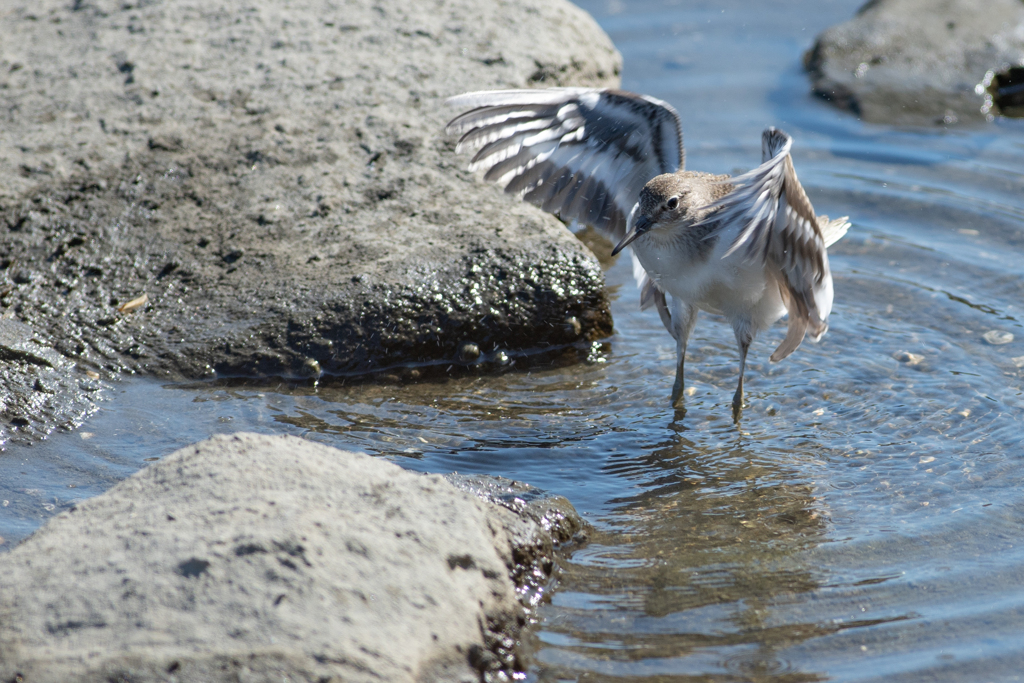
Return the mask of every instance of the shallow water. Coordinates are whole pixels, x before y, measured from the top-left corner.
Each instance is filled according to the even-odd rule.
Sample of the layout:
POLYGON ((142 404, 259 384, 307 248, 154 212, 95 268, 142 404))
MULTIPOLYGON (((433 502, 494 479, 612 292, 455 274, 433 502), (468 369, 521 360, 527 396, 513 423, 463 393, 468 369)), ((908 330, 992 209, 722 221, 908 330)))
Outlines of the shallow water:
POLYGON ((1024 335, 1019 319, 1024 289, 1024 121, 1001 121, 979 128, 896 129, 865 125, 811 97, 799 60, 819 31, 852 15, 860 2, 651 2, 585 2, 625 55, 624 87, 669 100, 683 116, 689 168, 718 172, 746 171, 760 160, 760 129, 775 124, 793 135, 796 169, 819 213, 852 216, 851 233, 830 251, 837 298, 827 336, 774 366, 766 359, 785 332, 779 325, 753 345, 747 376, 747 406, 738 429, 729 413, 738 362, 731 331, 721 319, 702 314, 687 363, 689 395, 685 417, 667 408, 675 348, 653 311, 641 313, 626 261, 607 263, 617 335, 587 350, 584 364, 398 386, 244 387, 126 383, 81 430, 32 447, 12 447, 0 459, 0 534, 9 546, 75 500, 94 495, 153 459, 216 432, 244 430, 295 434, 332 445, 374 453, 417 471, 503 474, 567 496, 594 527, 589 542, 566 559, 558 590, 540 607, 529 643, 529 681, 1008 681, 1024 679, 1024 451, 1022 447, 1024 335))

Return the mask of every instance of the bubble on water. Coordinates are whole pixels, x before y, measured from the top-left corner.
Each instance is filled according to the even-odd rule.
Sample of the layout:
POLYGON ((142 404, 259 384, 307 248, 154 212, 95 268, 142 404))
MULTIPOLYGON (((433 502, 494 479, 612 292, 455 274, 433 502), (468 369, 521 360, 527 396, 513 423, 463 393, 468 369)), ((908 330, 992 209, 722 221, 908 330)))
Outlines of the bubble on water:
POLYGON ((1018 369, 1024 367, 1024 356, 1019 356, 1011 358, 1011 360, 1018 369))
POLYGON ((989 343, 995 345, 1000 345, 1007 344, 1013 341, 1014 337, 1012 333, 1000 330, 991 330, 986 332, 982 335, 984 340, 989 343))

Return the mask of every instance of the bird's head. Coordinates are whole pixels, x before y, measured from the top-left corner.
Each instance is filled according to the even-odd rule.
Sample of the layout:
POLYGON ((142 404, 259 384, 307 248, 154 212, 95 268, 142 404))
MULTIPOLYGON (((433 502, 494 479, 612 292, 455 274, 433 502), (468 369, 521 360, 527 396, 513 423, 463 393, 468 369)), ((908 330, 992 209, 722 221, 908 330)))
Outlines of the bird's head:
POLYGON ((729 176, 687 171, 680 171, 675 173, 659 175, 648 182, 641 191, 639 198, 627 221, 626 234, 613 250, 612 255, 616 254, 642 235, 657 232, 675 234, 706 221, 719 208, 714 203, 733 189, 729 176))
POLYGON ((626 234, 613 250, 612 255, 616 254, 639 237, 652 231, 676 228, 691 218, 688 214, 691 207, 702 205, 694 202, 694 192, 700 188, 694 185, 696 178, 684 176, 680 174, 663 174, 652 179, 641 190, 638 201, 631 212, 627 224, 626 234))

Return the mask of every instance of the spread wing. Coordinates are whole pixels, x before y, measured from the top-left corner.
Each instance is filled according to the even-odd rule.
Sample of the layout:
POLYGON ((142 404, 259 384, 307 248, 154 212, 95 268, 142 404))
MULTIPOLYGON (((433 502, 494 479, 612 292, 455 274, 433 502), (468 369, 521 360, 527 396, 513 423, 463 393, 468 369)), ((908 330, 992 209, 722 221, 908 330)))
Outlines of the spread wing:
POLYGON ((762 137, 763 163, 754 170, 730 180, 734 190, 708 207, 719 209, 706 220, 715 220, 719 225, 712 235, 737 232, 724 256, 740 251, 746 258, 758 260, 769 265, 779 281, 780 290, 789 313, 789 328, 786 338, 771 356, 772 361, 782 360, 797 348, 808 330, 816 340, 827 330, 827 319, 832 307, 833 289, 826 247, 844 234, 849 225, 844 219, 833 221, 818 218, 796 175, 790 154, 792 139, 779 129, 767 128, 762 137), (823 230, 829 233, 827 242, 823 230))
POLYGON ((611 89, 562 88, 558 89, 471 92, 448 99, 448 105, 469 110, 450 121, 445 131, 461 136, 456 151, 475 151, 469 168, 485 170, 485 179, 505 185, 505 192, 523 195, 524 199, 565 220, 591 225, 615 243, 624 236, 627 218, 646 182, 657 175, 676 171, 684 166, 682 134, 678 115, 670 105, 654 98, 611 89))

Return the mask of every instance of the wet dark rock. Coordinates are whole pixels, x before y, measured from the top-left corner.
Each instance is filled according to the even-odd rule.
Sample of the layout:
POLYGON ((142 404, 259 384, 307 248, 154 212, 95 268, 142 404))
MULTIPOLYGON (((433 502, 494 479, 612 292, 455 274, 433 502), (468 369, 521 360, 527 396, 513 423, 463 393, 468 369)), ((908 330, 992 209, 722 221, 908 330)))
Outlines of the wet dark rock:
POLYGON ((462 475, 456 474, 445 475, 445 479, 459 489, 473 494, 485 501, 513 512, 515 516, 505 516, 502 523, 509 538, 515 539, 512 570, 513 577, 530 604, 536 604, 552 576, 557 549, 565 544, 585 538, 585 523, 568 500, 524 483, 497 476, 481 475, 462 475))
POLYGON ((554 569, 553 547, 576 534, 582 522, 566 501, 507 480, 452 478, 412 473, 384 460, 342 451, 292 437, 240 434, 219 436, 173 453, 104 493, 62 513, 0 559, 0 680, 101 682, 166 680, 207 682, 250 680, 438 681, 510 680, 522 668, 516 648, 531 605, 554 569))
POLYGON ((250 376, 310 377, 314 361, 325 377, 452 360, 464 339, 510 355, 609 335, 611 322, 600 269, 594 258, 557 220, 475 178, 443 132, 446 97, 474 88, 617 84, 620 59, 608 39, 588 15, 566 2, 446 0, 440 4, 362 0, 339 7, 311 0, 281 6, 257 3, 242 12, 232 3, 22 0, 0 12, 0 86, 9 105, 0 137, 0 313, 29 325, 73 364, 109 378, 125 372, 171 377, 250 376), (579 336, 568 340, 563 323, 568 316, 582 321, 579 336), (149 302, 130 312, 117 308, 145 294, 149 302))
MULTIPOLYGON (((473 494, 498 509, 513 514, 493 514, 492 519, 502 528, 512 554, 505 556, 505 561, 517 590, 521 604, 529 611, 539 603, 557 575, 557 551, 570 542, 585 541, 584 522, 566 498, 553 495, 523 483, 496 476, 448 474, 444 478, 458 489, 473 494)), ((519 627, 517 623, 488 621, 484 630, 486 646, 469 655, 475 667, 483 674, 517 670, 522 668, 517 649, 519 627)))
POLYGON ((990 71, 982 83, 990 103, 989 110, 1009 117, 1024 117, 1024 67, 1016 66, 998 72, 990 71))
MULTIPOLYGON (((95 391, 82 386, 80 382, 85 379, 75 367, 28 326, 13 319, 0 317, 0 445, 12 438, 21 441, 29 441, 45 436, 58 427, 73 428, 95 409, 91 394, 95 391)), ((102 385, 94 382, 97 389, 102 385)))
POLYGON ((950 124, 962 121, 981 121, 997 114, 1018 115, 1014 69, 1024 64, 1024 4, 1017 0, 873 0, 864 5, 852 20, 826 30, 805 57, 805 64, 811 76, 815 93, 869 122, 908 124, 950 124))

